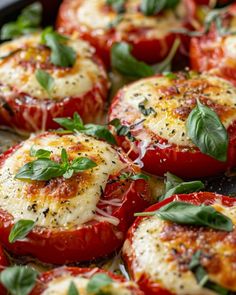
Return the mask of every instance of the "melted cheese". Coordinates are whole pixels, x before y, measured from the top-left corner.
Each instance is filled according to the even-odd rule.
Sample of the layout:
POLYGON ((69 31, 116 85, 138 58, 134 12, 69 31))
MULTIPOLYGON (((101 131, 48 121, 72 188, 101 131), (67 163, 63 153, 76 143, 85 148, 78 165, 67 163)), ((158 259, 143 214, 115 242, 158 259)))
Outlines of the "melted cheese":
POLYGON ((236 38, 233 34, 232 36, 229 36, 225 38, 223 45, 224 52, 226 56, 227 59, 227 57, 229 58, 236 59, 236 38))
MULTIPOLYGON (((21 147, 17 150, 5 161, 3 166, 0 170, 0 207, 10 213, 16 221, 20 219, 30 219, 36 221, 36 225, 48 227, 64 227, 68 228, 81 225, 95 218, 96 216, 96 207, 101 195, 101 191, 104 190, 109 176, 117 173, 127 165, 120 161, 118 152, 108 144, 86 136, 81 134, 60 136, 56 134, 47 134, 42 136, 34 137, 24 142, 21 147), (82 172, 67 180, 60 178, 53 179, 48 182, 32 181, 22 181, 14 178, 19 169, 25 164, 35 159, 29 155, 30 149, 33 145, 36 149, 42 148, 52 151, 51 159, 60 159, 61 148, 65 148, 71 160, 78 157, 88 157, 97 163, 97 167, 82 172)), ((107 220, 117 224, 120 220, 111 220, 112 216, 106 216, 107 220)), ((98 217, 102 219, 103 215, 98 217)))
POLYGON ((236 89, 227 81, 214 76, 204 75, 200 76, 196 76, 190 79, 171 80, 165 77, 154 77, 140 80, 126 87, 122 90, 118 104, 112 109, 111 118, 119 118, 131 124, 146 120, 135 128, 135 137, 143 142, 148 139, 151 143, 151 136, 156 135, 168 141, 168 144, 175 144, 181 146, 193 146, 193 144, 186 134, 186 122, 188 115, 195 105, 195 99, 201 97, 207 105, 217 105, 217 107, 222 109, 219 115, 223 124, 227 129, 236 119, 236 89), (156 111, 147 116, 143 115, 139 108, 139 103, 144 103, 146 109, 152 108, 156 111), (121 113, 121 107, 125 111, 121 113))
MULTIPOLYGON (((179 5, 175 11, 169 10, 165 11, 162 15, 150 17, 147 17, 138 11, 140 0, 130 0, 126 2, 126 12, 122 14, 122 18, 116 26, 116 32, 121 39, 127 33, 134 28, 146 29, 147 37, 150 38, 160 38, 170 33, 171 28, 178 28, 182 26, 181 22, 184 16, 186 16, 186 12, 182 4, 179 5)), ((95 30, 97 34, 102 34, 109 29, 111 23, 117 20, 116 19, 118 14, 116 12, 105 7, 105 0, 84 0, 80 1, 71 1, 69 10, 65 12, 72 23, 76 22, 85 29, 95 30)))
MULTIPOLYGON (((196 230, 195 233, 191 233, 191 229, 186 227, 173 225, 156 217, 144 218, 134 233, 131 244, 129 240, 125 242, 123 250, 125 254, 132 257, 135 255, 132 265, 135 271, 134 280, 138 281, 143 272, 154 282, 158 283, 164 288, 177 295, 217 295, 216 293, 197 284, 196 280, 192 272, 187 269, 182 267, 188 265, 191 260, 192 255, 200 248, 206 255, 209 255, 211 261, 208 273, 211 280, 227 288, 229 283, 231 290, 236 291, 236 272, 233 265, 235 260, 235 243, 234 245, 235 232, 224 235, 224 233, 211 230, 207 230, 205 234, 202 230, 196 230), (178 253, 175 258, 174 253, 178 253), (219 260, 218 264, 213 264, 219 260), (172 229, 169 233, 169 229, 172 229)), ((215 204, 213 207, 230 218, 236 225, 236 212, 235 207, 225 207, 220 204, 215 204)))
MULTIPOLYGON (((72 282, 74 283, 80 295, 88 295, 88 293, 86 290, 87 285, 89 281, 89 279, 80 276, 74 277, 67 275, 68 276, 64 276, 57 278, 53 280, 48 284, 48 288, 41 294, 44 295, 66 295, 68 294, 68 290, 71 283, 72 282)), ((132 295, 133 293, 132 291, 128 290, 127 286, 128 287, 136 284, 129 282, 120 283, 113 281, 113 282, 113 283, 105 288, 104 287, 104 291, 108 292, 111 295, 132 295)))
MULTIPOLYGON (((45 48, 40 47, 40 34, 35 34, 31 36, 22 37, 13 41, 4 43, 0 47, 0 56, 5 56, 18 49, 21 49, 10 57, 0 60, 0 84, 5 86, 0 88, 0 94, 8 97, 9 88, 14 90, 18 93, 24 93, 39 100, 42 100, 48 98, 48 94, 41 86, 38 82, 35 76, 36 67, 40 67, 40 65, 47 63, 49 59, 50 51, 45 48)), ((92 59, 95 50, 86 42, 81 40, 75 40, 72 36, 68 43, 77 53, 77 57, 75 65, 71 68, 67 69, 51 66, 45 69, 54 79, 54 85, 50 99, 59 100, 68 97, 78 97, 91 90, 94 86, 98 86, 101 76, 106 77, 105 71, 95 63, 92 59)))

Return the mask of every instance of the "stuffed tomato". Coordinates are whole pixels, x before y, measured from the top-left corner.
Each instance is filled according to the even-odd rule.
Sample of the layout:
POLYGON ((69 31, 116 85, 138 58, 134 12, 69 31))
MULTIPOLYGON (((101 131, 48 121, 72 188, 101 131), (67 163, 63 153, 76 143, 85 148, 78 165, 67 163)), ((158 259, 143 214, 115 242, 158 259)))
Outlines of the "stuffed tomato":
POLYGON ((233 294, 236 289, 236 274, 234 266, 235 260, 235 239, 236 233, 235 226, 236 222, 235 207, 235 199, 211 193, 203 192, 186 195, 176 195, 148 208, 144 214, 148 216, 138 217, 130 229, 125 243, 123 249, 123 255, 132 279, 139 284, 144 293, 149 295, 200 294, 208 295, 225 294, 233 294), (197 216, 203 220, 208 221, 201 226, 197 216), (185 213, 187 209, 187 217, 185 221, 185 213), (178 219, 178 213, 183 217, 178 219), (162 215, 157 214, 162 211, 162 215), (164 215, 166 211, 168 215, 164 215))
POLYGON ((182 1, 172 1, 168 9, 164 9, 158 13, 151 11, 144 11, 140 5, 141 1, 133 0, 126 1, 118 7, 108 1, 102 0, 66 0, 61 4, 57 21, 57 26, 60 31, 68 33, 77 31, 82 38, 86 39, 96 48, 98 53, 109 66, 110 55, 110 49, 115 42, 125 41, 133 46, 132 54, 138 59, 150 63, 158 62, 164 59, 167 55, 176 37, 176 33, 174 33, 170 30, 186 27, 189 19, 195 14, 195 5, 192 0, 182 1))
POLYGON ((52 294, 63 295, 67 295, 71 284, 73 282, 78 294, 85 294, 83 295, 94 293, 91 291, 89 292, 91 285, 94 286, 94 281, 96 285, 96 279, 103 279, 103 286, 95 286, 97 289, 96 294, 125 295, 145 295, 134 282, 124 280, 124 277, 96 268, 86 268, 66 267, 62 267, 57 269, 43 273, 40 277, 35 287, 29 295, 47 295, 52 294))
POLYGON ((209 32, 201 34, 202 36, 192 38, 190 44, 190 60, 192 69, 201 72, 206 71, 210 71, 230 81, 236 85, 236 64, 235 60, 236 54, 236 39, 235 35, 236 25, 236 4, 232 4, 226 8, 219 14, 218 19, 221 24, 220 28, 213 21, 212 23, 209 32))
MULTIPOLYGON (((226 170, 231 167, 235 166, 236 158, 236 110, 235 105, 236 90, 231 83, 218 77, 207 75, 200 75, 193 73, 184 73, 172 74, 169 76, 156 76, 140 80, 121 89, 113 100, 109 114, 109 121, 119 121, 118 125, 114 122, 117 128, 111 127, 114 133, 120 146, 129 153, 130 157, 146 171, 156 175, 163 176, 167 171, 184 178, 195 178, 213 175, 226 170), (197 147, 189 137, 187 127, 187 122, 191 112, 196 108, 197 101, 206 106, 218 115, 225 129, 225 136, 228 132, 228 153, 224 161, 219 160, 200 150, 200 146, 197 147)), ((205 133, 208 127, 204 122, 205 117, 199 113, 198 116, 202 125, 200 130, 197 125, 191 124, 191 128, 198 130, 205 138, 211 134, 212 128, 205 133)))
POLYGON ((49 30, 44 32, 19 38, 13 41, 3 43, 0 47, 0 90, 1 94, 0 105, 0 116, 3 124, 24 131, 33 132, 41 130, 47 130, 58 126, 52 119, 56 117, 72 116, 75 111, 79 113, 85 122, 94 121, 102 114, 107 93, 108 85, 107 77, 102 62, 96 56, 93 49, 87 42, 60 35, 55 32, 49 30), (42 41, 46 39, 48 43, 42 41))
POLYGON ((0 240, 8 250, 16 255, 29 255, 45 262, 60 264, 72 262, 88 261, 108 255, 121 247, 127 230, 133 220, 133 213, 138 210, 142 210, 148 206, 149 194, 148 184, 145 180, 131 177, 139 172, 129 159, 119 150, 104 142, 82 134, 68 134, 46 133, 29 139, 0 156, 0 240), (25 238, 20 238, 12 241, 9 235, 15 225, 24 220, 33 222, 33 228, 25 238))

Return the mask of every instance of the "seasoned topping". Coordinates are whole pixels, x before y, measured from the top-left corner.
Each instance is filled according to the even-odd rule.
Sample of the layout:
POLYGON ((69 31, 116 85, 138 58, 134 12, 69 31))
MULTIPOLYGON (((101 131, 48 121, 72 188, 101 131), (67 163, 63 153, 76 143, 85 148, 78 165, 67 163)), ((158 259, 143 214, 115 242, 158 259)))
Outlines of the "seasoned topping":
MULTIPOLYGON (((209 280, 229 290, 236 291, 236 272, 234 266, 236 262, 235 248, 236 230, 234 226, 233 231, 229 232, 210 229, 206 227, 198 227, 181 225, 168 221, 164 221, 156 216, 143 219, 137 228, 132 239, 132 250, 135 256, 134 261, 135 265, 136 277, 139 278, 139 273, 143 272, 150 276, 152 281, 157 282, 175 294, 216 294, 218 293, 204 287, 197 282, 194 272, 188 267, 191 261, 193 256, 197 251, 201 250, 201 263, 209 278, 209 280)), ((236 221, 235 207, 226 207, 216 202, 212 207, 232 220, 233 224, 235 225, 236 221)), ((130 253, 129 249, 130 245, 127 240, 124 248, 125 252, 130 253)))
POLYGON ((45 135, 34 137, 24 142, 21 147, 14 152, 10 157, 6 159, 0 171, 0 207, 8 212, 13 216, 15 220, 24 219, 33 220, 37 225, 53 227, 57 226, 64 227, 71 227, 85 223, 93 218, 96 210, 96 206, 105 187, 110 175, 115 175, 126 166, 119 158, 119 153, 109 145, 107 143, 98 141, 92 138, 81 134, 69 135, 45 134, 45 135), (97 164, 87 170, 81 169, 72 171, 72 174, 67 171, 67 175, 63 175, 43 180, 30 180, 31 178, 21 180, 14 177, 21 167, 30 162, 35 161, 37 155, 38 161, 44 160, 48 160, 47 156, 53 161, 57 163, 61 163, 61 152, 63 148, 66 152, 70 166, 77 159, 83 157, 87 158, 97 164), (45 156, 45 151, 51 151, 50 155, 45 156))
POLYGON ((124 110, 122 117, 125 115, 126 125, 130 125, 143 119, 146 119, 143 123, 143 129, 137 130, 133 133, 137 139, 142 139, 145 131, 146 136, 157 136, 167 141, 168 143, 183 146, 193 146, 192 141, 188 138, 186 130, 186 122, 190 113, 196 105, 198 99, 203 104, 212 109, 217 115, 226 129, 236 120, 236 89, 229 83, 221 79, 214 76, 202 75, 194 75, 188 79, 180 73, 176 79, 171 79, 167 77, 155 77, 142 80, 132 84, 123 89, 118 104, 112 112, 112 118, 121 118, 120 111, 121 105, 124 110))
POLYGON ((50 98, 57 100, 70 96, 79 96, 89 91, 98 81, 99 77, 106 75, 93 60, 93 49, 85 41, 69 39, 60 43, 54 39, 55 33, 47 33, 49 41, 42 43, 42 38, 41 34, 36 34, 5 43, 0 46, 0 61, 0 93, 6 94, 10 91, 27 94, 39 100, 49 98, 48 89, 42 85, 42 72, 40 80, 36 74, 38 70, 44 71, 44 75, 49 75, 53 81, 53 86, 50 90, 50 98), (68 62, 71 62, 72 55, 75 55, 75 64, 71 67, 58 66, 60 65, 67 65, 68 62), (55 55, 55 50, 60 47, 60 52, 63 45, 63 56, 55 55), (71 54, 65 61, 65 53, 71 54))

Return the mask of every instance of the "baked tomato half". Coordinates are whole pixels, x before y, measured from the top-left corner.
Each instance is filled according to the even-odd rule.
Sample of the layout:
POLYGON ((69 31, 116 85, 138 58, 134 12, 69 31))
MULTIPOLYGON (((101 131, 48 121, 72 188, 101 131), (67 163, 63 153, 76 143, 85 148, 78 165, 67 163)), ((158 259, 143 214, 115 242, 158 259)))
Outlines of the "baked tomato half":
POLYGON ((24 37, 5 43, 0 46, 0 87, 1 94, 0 103, 0 116, 3 124, 13 127, 22 131, 28 131, 32 132, 54 128, 58 126, 52 119, 56 117, 72 116, 75 111, 79 113, 85 122, 96 120, 102 114, 107 93, 108 85, 107 76, 102 63, 94 54, 94 50, 87 42, 73 38, 67 39, 54 33, 53 38, 57 40, 56 38, 63 38, 63 44, 57 42, 53 53, 46 45, 41 45, 43 34, 36 34, 24 37), (73 59, 74 65, 70 67, 58 66, 52 63, 64 63, 63 57, 73 59), (59 46, 68 46, 62 48, 59 46), (63 55, 58 53, 63 52, 63 55), (65 57, 66 54, 70 56, 65 57))
POLYGON ((195 178, 213 175, 222 172, 235 165, 236 161, 236 90, 231 83, 215 76, 205 75, 200 75, 193 73, 179 73, 168 76, 156 76, 140 80, 121 89, 114 99, 110 108, 109 117, 110 121, 118 119, 120 126, 112 127, 113 132, 116 137, 119 144, 125 151, 129 152, 129 156, 146 171, 156 175, 163 176, 167 171, 184 178, 195 178), (198 99, 204 104, 216 112, 227 130, 229 138, 228 153, 226 162, 220 161, 200 151, 188 136, 187 131, 186 123, 190 113, 196 105, 198 99))
POLYGON ((139 177, 131 177, 139 172, 132 162, 118 149, 107 143, 79 133, 75 134, 44 133, 25 141, 0 156, 0 240, 8 250, 16 255, 29 255, 37 258, 42 261, 57 264, 73 262, 87 261, 108 255, 121 247, 127 230, 133 221, 133 213, 137 211, 142 210, 148 206, 149 190, 147 182, 139 177), (21 220, 29 220, 34 222, 34 227, 25 239, 18 239, 14 242, 9 242, 9 236, 12 226, 21 220))
POLYGON ((84 0, 64 0, 59 10, 57 25, 59 31, 69 33, 77 31, 81 37, 87 40, 96 48, 97 52, 108 66, 110 62, 110 49, 115 42, 125 41, 132 45, 133 49, 132 53, 138 59, 150 63, 155 63, 164 59, 167 55, 176 37, 176 33, 173 33, 171 30, 185 27, 189 23, 189 19, 195 14, 195 5, 193 0, 180 1, 180 3, 172 9, 163 10, 158 15, 145 16, 140 7, 140 1, 134 0, 124 1, 124 5, 118 13, 106 0, 94 0, 90 1, 84 0))
POLYGON ((13 146, 19 143, 24 140, 24 138, 16 133, 12 130, 2 127, 0 127, 0 154, 1 154, 13 146))
POLYGON ((236 27, 236 3, 226 8, 219 14, 218 19, 222 23, 220 28, 213 23, 209 32, 199 37, 195 37, 191 39, 190 46, 190 60, 192 69, 201 72, 210 70, 214 73, 224 78, 229 80, 236 85, 236 39, 235 35, 236 27))
MULTIPOLYGON (((149 295, 198 294, 217 295, 219 290, 224 290, 225 294, 230 294, 230 291, 236 291, 236 272, 234 266, 236 260, 235 249, 235 243, 236 231, 235 227, 236 221, 235 199, 207 192, 200 192, 187 195, 175 195, 147 209, 146 213, 152 216, 138 217, 130 229, 123 248, 123 255, 132 279, 139 284, 144 293, 149 295), (182 205, 182 215, 184 221, 185 215, 185 210, 188 210, 188 206, 184 210, 184 206, 192 204, 193 209, 195 213, 190 213, 194 221, 199 211, 199 218, 213 222, 211 226, 217 225, 217 219, 218 217, 231 226, 230 231, 215 229, 208 226, 195 226, 193 221, 192 225, 182 224, 168 220, 161 219, 158 214, 151 215, 153 211, 160 211, 167 207, 177 203, 182 205), (215 214, 211 221, 211 215, 206 214, 215 214), (205 210, 205 215, 201 213, 205 210)), ((170 216, 174 218, 176 217, 169 211, 170 216)))
POLYGON ((69 294, 68 292, 71 284, 74 283, 74 286, 77 290, 78 294, 95 294, 124 295, 145 295, 134 282, 125 280, 124 277, 96 268, 87 268, 65 267, 61 267, 44 273, 41 275, 35 287, 29 295, 42 295, 51 294, 64 295, 69 294))

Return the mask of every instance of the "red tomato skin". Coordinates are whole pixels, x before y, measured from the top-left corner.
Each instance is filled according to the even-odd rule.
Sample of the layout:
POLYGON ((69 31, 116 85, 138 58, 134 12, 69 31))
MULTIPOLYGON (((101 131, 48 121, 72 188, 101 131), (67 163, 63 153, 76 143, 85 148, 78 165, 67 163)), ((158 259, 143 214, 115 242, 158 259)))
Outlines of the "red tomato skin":
MULTIPOLYGON (((95 274, 107 274, 113 280, 117 282, 124 282, 126 281, 124 277, 115 274, 98 268, 89 268, 67 267, 60 267, 47 272, 42 273, 35 287, 30 294, 31 295, 41 295, 46 288, 48 283, 52 280, 57 277, 59 277, 65 273, 69 274, 73 276, 85 275, 87 276, 86 277, 90 278, 95 274)), ((144 293, 136 287, 134 286, 130 286, 128 290, 132 291, 132 295, 144 295, 144 293)))
MULTIPOLYGON (((101 57, 107 67, 110 68, 110 52, 112 45, 116 42, 121 42, 121 41, 129 43, 133 48, 132 53, 136 58, 149 64, 153 64, 161 61, 168 55, 169 51, 173 44, 175 39, 178 35, 178 34, 171 32, 162 38, 151 38, 147 36, 147 32, 145 30, 139 29, 132 31, 121 40, 121 38, 114 28, 104 34, 98 34, 90 29, 90 31, 76 23, 76 21, 72 20, 68 17, 68 11, 72 9, 70 0, 64 0, 60 7, 57 19, 56 26, 60 32, 67 33, 78 32, 80 37, 91 43, 96 49, 97 54, 101 57)), ((193 0, 183 0, 188 10, 188 15, 183 22, 183 27, 187 26, 191 23, 191 19, 195 16, 195 12, 196 6, 193 0)), ((189 38, 184 37, 180 36, 184 47, 188 48, 189 38)))
MULTIPOLYGON (((152 143, 148 146, 144 156, 141 160, 143 163, 143 170, 158 176, 164 176, 165 173, 170 172, 174 174, 187 179, 191 179, 216 175, 229 169, 236 166, 236 121, 228 129, 229 139, 228 158, 227 162, 221 162, 203 153, 197 148, 192 149, 183 146, 169 145, 166 147, 161 147, 155 146, 154 148, 152 143)), ((131 148, 130 142, 126 137, 115 135, 118 145, 123 148, 127 153, 131 148)), ((109 111, 109 122, 116 118, 112 114, 112 109, 115 109, 123 92, 121 90, 114 99, 109 111)), ((129 154, 129 157, 133 160, 135 160, 139 157, 138 153, 132 150, 129 154)), ((154 139, 153 142, 156 140, 161 141, 166 144, 166 140, 162 139, 155 135, 153 135, 154 139)), ((138 141, 135 141, 135 145, 137 146, 142 142, 138 141)), ((125 124, 124 120, 121 124, 125 124)))
MULTIPOLYGON (((58 101, 47 99, 39 101, 27 94, 21 93, 16 93, 11 97, 3 98, 6 100, 8 107, 6 108, 0 107, 0 124, 5 125, 23 132, 36 132, 42 130, 46 130, 58 128, 60 126, 52 120, 57 117, 73 117, 74 112, 78 112, 85 123, 97 121, 95 120, 102 116, 106 99, 108 92, 108 78, 101 75, 97 84, 95 84, 91 90, 78 97, 67 97, 58 101)), ((101 60, 96 56, 93 57, 94 62, 98 64, 102 72, 104 72, 104 66, 101 60)))
MULTIPOLYGON (((173 201, 177 201, 190 203, 196 205, 200 205, 202 204, 209 205, 213 204, 216 200, 221 201, 223 205, 231 207, 235 205, 235 199, 230 197, 217 194, 209 192, 199 192, 197 193, 174 195, 164 200, 149 207, 145 212, 150 212, 155 211, 168 204, 173 201)), ((134 252, 128 256, 125 254, 123 254, 123 258, 125 262, 131 277, 140 287, 140 289, 144 291, 145 294, 156 295, 174 295, 174 294, 165 289, 159 284, 157 282, 153 282, 146 273, 141 274, 137 281, 135 278, 135 274, 136 270, 133 261, 135 258, 134 252)), ((147 217, 137 217, 135 221, 129 230, 126 239, 131 242, 134 234, 141 221, 147 217)))
MULTIPOLYGON (((97 221, 93 220, 87 223, 80 228, 69 230, 53 230, 36 227, 28 234, 27 238, 21 241, 17 241, 13 244, 9 243, 8 239, 11 229, 14 224, 12 215, 7 212, 0 209, 0 242, 11 252, 17 255, 26 255, 33 256, 42 261, 47 263, 58 264, 63 264, 67 263, 93 260, 110 254, 121 248, 127 231, 134 219, 134 213, 143 210, 149 206, 150 194, 148 183, 144 179, 140 179, 133 181, 129 181, 124 187, 120 182, 110 183, 108 182, 104 191, 104 199, 109 200, 115 197, 121 199, 121 207, 112 207, 112 212, 111 216, 117 217, 121 222, 116 226, 106 221, 97 221)), ((21 146, 17 145, 0 156, 0 166, 3 165, 5 160, 16 150, 21 146)), ((101 209, 103 205, 96 205, 101 209)))
MULTIPOLYGON (((191 68, 196 71, 201 72, 213 70, 216 75, 223 78, 228 80, 236 86, 236 63, 232 63, 229 59, 224 62, 225 54, 223 46, 224 41, 227 36, 219 36, 219 35, 215 26, 212 26, 209 33, 199 37, 195 37, 191 38, 190 45, 190 60, 191 68)), ((228 6, 224 21, 227 25, 232 18, 236 17, 236 3, 228 6)))

